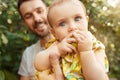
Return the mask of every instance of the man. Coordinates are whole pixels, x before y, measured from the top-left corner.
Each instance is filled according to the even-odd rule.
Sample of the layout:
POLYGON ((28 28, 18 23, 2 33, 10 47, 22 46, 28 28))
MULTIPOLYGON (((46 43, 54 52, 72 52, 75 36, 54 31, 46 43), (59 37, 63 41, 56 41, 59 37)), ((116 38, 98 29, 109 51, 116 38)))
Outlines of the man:
POLYGON ((34 57, 39 51, 44 50, 44 45, 45 47, 46 42, 52 38, 52 36, 49 31, 48 29, 47 18, 47 8, 42 0, 18 0, 18 9, 21 16, 23 18, 24 22, 28 28, 36 34, 41 39, 38 42, 26 48, 23 54, 21 62, 18 73, 20 76, 20 80, 35 80, 35 74, 34 61, 34 57))

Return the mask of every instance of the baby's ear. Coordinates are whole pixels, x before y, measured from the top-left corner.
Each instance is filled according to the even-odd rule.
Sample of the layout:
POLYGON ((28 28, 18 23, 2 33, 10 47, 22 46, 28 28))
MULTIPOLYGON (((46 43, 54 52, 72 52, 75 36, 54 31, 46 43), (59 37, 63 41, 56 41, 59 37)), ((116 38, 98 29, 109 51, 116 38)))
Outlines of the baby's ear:
POLYGON ((54 32, 53 28, 51 28, 50 31, 54 37, 56 37, 55 34, 55 30, 54 32))
POLYGON ((55 31, 54 33, 53 29, 50 30, 53 35, 54 35, 55 31))

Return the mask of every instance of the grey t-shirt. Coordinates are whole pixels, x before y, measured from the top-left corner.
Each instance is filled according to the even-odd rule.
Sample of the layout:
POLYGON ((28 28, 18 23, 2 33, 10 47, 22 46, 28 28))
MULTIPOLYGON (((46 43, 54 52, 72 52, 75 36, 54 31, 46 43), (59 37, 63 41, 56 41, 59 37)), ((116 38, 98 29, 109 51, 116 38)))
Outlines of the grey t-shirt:
POLYGON ((35 72, 36 74, 34 64, 34 58, 36 54, 40 51, 44 50, 46 48, 41 47, 40 42, 39 40, 38 42, 26 48, 24 52, 23 53, 20 65, 18 72, 19 75, 24 76, 28 76, 32 79, 29 80, 35 80, 35 72))

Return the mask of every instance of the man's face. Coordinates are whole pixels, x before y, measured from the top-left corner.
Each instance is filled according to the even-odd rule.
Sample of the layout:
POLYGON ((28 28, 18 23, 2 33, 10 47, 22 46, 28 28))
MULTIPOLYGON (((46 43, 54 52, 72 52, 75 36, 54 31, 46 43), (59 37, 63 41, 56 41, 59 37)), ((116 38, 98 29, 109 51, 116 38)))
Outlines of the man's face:
POLYGON ((48 12, 48 17, 50 21, 49 21, 52 26, 52 31, 55 37, 61 41, 63 39, 70 33, 74 31, 74 30, 87 31, 88 31, 88 22, 86 14, 84 9, 82 5, 79 3, 65 2, 67 3, 63 3, 59 5, 54 6, 56 7, 51 8, 51 10, 49 14, 48 12), (51 14, 55 14, 54 16, 51 14))
POLYGON ((24 20, 25 23, 30 29, 31 30, 40 37, 44 37, 48 35, 49 33, 47 21, 47 10, 45 4, 40 0, 31 0, 24 2, 20 7, 20 11, 24 20))

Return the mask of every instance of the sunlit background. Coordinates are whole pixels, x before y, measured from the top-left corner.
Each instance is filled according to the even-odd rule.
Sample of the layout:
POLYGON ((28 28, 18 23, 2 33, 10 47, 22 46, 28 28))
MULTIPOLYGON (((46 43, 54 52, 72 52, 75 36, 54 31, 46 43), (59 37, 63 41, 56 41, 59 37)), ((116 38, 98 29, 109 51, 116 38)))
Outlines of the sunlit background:
POLYGON ((116 7, 120 4, 120 0, 107 0, 108 4, 115 8, 116 7))
MULTIPOLYGON (((17 74, 18 69, 23 51, 25 48, 33 43, 37 40, 37 37, 32 34, 25 26, 22 22, 22 21, 19 14, 18 15, 17 6, 17 0, 0 0, 0 80, 19 80, 19 76, 17 74)), ((88 14, 90 18, 89 23, 89 30, 102 42, 103 42, 106 48, 106 53, 108 57, 110 65, 109 73, 108 74, 110 78, 110 80, 120 80, 120 0, 80 0, 85 4, 87 11, 88 14)), ((45 0, 47 5, 51 4, 50 3, 50 0, 45 0)))

